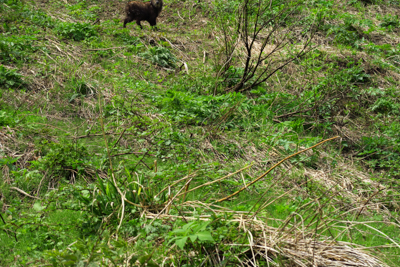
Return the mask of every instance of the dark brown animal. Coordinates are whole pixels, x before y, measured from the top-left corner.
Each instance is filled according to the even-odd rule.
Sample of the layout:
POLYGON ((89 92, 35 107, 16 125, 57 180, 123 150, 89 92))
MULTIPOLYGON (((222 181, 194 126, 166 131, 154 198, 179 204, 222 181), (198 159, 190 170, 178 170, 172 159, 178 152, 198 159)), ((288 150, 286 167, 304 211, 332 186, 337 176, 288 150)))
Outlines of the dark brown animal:
POLYGON ((142 2, 132 1, 127 4, 125 9, 126 13, 126 17, 124 20, 124 29, 126 26, 126 24, 135 20, 137 25, 143 28, 140 22, 143 21, 148 21, 152 27, 156 25, 156 20, 159 14, 161 13, 163 4, 163 0, 151 0, 151 2, 142 2))

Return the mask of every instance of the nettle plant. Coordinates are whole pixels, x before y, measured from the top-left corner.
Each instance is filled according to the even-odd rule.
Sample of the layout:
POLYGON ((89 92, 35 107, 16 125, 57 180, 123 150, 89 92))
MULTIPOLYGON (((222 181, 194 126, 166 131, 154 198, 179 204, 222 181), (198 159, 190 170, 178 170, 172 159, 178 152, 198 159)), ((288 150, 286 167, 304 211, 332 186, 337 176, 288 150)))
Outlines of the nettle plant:
POLYGON ((55 28, 57 33, 63 37, 68 39, 72 39, 76 41, 81 41, 88 38, 97 36, 97 32, 94 26, 89 23, 78 23, 64 22, 60 22, 55 28))
POLYGON ((215 241, 211 234, 211 230, 209 226, 211 222, 209 221, 192 221, 182 226, 182 228, 175 229, 169 233, 169 238, 168 244, 173 243, 177 245, 180 249, 184 249, 186 245, 191 244, 193 247, 200 246, 203 244, 214 244, 215 241))
POLYGON ((7 35, 5 34, 0 37, 0 62, 4 63, 8 63, 22 61, 29 61, 29 54, 37 50, 37 47, 32 46, 32 43, 37 39, 32 36, 26 35, 19 36, 13 35, 7 35))
POLYGON ((96 16, 95 12, 100 9, 100 7, 96 6, 92 6, 88 7, 86 1, 81 1, 83 2, 78 2, 77 4, 68 6, 67 9, 71 11, 67 13, 77 18, 81 18, 90 20, 94 21, 97 17, 97 14, 96 16))
POLYGON ((176 57, 167 48, 159 46, 156 47, 150 47, 148 51, 147 51, 138 55, 142 57, 149 60, 154 64, 160 65, 160 66, 164 67, 168 67, 175 68, 175 65, 177 61, 176 57))
POLYGON ((26 85, 22 78, 23 76, 14 69, 10 69, 3 67, 5 66, 0 65, 0 88, 3 87, 8 88, 6 89, 13 88, 22 88, 26 85))
MULTIPOLYGON (((394 16, 390 14, 388 14, 380 18, 383 20, 381 24, 378 26, 380 26, 387 29, 388 31, 392 31, 400 27, 400 21, 398 15, 394 16)), ((379 20, 379 17, 378 18, 379 20)))
POLYGON ((62 178, 69 180, 71 179, 75 179, 76 176, 83 175, 85 176, 88 175, 87 168, 90 164, 90 160, 89 153, 85 146, 73 143, 68 141, 64 141, 59 143, 48 143, 47 141, 43 141, 41 145, 43 150, 39 152, 46 154, 39 159, 40 160, 30 162, 32 163, 31 168, 47 172, 49 177, 53 176, 55 180, 62 178))

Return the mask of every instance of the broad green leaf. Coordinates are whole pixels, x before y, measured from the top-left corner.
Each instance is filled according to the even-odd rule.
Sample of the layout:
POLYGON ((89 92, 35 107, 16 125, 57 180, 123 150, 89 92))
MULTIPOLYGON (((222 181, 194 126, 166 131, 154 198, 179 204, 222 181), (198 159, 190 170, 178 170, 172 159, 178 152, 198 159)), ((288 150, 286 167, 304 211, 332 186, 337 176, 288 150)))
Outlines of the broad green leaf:
POLYGON ((180 234, 186 233, 187 230, 185 229, 176 229, 172 231, 173 233, 180 234))
POLYGON ((197 234, 193 234, 195 235, 190 235, 189 237, 192 242, 195 242, 198 237, 197 234))
POLYGON ((140 264, 144 265, 142 264, 146 263, 151 259, 152 255, 153 254, 150 254, 143 256, 138 259, 138 260, 140 263, 140 264))
POLYGON ((209 241, 214 242, 214 240, 210 232, 208 231, 205 231, 197 233, 197 238, 198 236, 199 240, 204 241, 209 241))
POLYGON ((176 240, 175 243, 179 248, 183 249, 185 245, 188 238, 189 237, 183 237, 183 238, 176 240))

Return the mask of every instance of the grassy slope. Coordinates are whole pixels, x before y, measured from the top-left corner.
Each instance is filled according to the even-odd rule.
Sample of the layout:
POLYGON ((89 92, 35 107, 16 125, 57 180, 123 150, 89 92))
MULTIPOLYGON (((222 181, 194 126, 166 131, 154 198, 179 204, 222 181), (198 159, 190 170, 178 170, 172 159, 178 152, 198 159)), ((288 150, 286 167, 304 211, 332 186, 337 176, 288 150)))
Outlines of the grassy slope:
MULTIPOLYGON (((312 17, 319 12, 326 17, 314 40, 318 47, 303 58, 290 64, 256 89, 246 94, 222 92, 237 81, 242 67, 240 52, 225 80, 216 75, 223 62, 222 11, 235 17, 237 2, 168 1, 158 21, 159 31, 151 31, 147 23, 142 31, 133 24, 121 29, 124 3, 116 1, 21 2, 1 1, 1 70, 0 130, 2 175, 1 186, 2 216, 5 221, 0 236, 2 244, 0 265, 9 266, 27 264, 39 265, 51 262, 67 265, 71 262, 103 262, 106 266, 112 260, 119 263, 151 253, 154 263, 207 265, 243 263, 250 259, 262 266, 267 264, 262 257, 253 257, 248 247, 248 235, 237 222, 240 211, 258 211, 257 216, 277 233, 303 233, 303 237, 331 238, 373 248, 372 252, 393 267, 399 265, 399 178, 399 57, 400 7, 393 1, 383 1, 365 5, 360 1, 311 1, 303 6, 301 15, 312 17), (282 158, 334 135, 341 135, 340 141, 333 141, 286 161, 262 180, 220 207, 210 204, 249 183, 282 158), (252 163, 252 167, 225 180, 189 193, 169 209, 170 219, 151 221, 171 194, 210 182, 252 163), (201 216, 216 216, 209 225, 198 222, 191 226, 192 232, 178 232, 189 222, 184 218, 201 216), (130 201, 147 208, 124 204, 124 218, 120 197, 114 183, 130 201), (166 186, 188 175, 192 180, 186 189, 184 181, 157 195, 166 186), (186 252, 178 248, 180 242, 192 233, 205 240, 186 241, 186 252), (15 187, 42 200, 37 200, 18 192, 15 187), (223 212, 225 208, 237 211, 233 216, 223 212), (245 244, 241 249, 227 244, 245 244), (216 7, 220 8, 220 17, 213 12, 216 7)), ((277 263, 287 267, 291 258, 284 252, 269 255, 277 263)), ((270 233, 255 227, 251 234, 270 233)), ((286 242, 283 237, 275 245, 282 248, 286 242)))

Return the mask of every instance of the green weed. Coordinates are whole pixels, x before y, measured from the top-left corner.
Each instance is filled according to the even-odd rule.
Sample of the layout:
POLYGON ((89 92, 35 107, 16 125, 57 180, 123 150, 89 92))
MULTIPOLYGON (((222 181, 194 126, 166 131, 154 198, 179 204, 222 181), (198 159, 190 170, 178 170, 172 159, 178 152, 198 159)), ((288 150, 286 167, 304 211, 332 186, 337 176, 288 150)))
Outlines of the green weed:
POLYGON ((397 15, 395 16, 394 16, 390 14, 386 15, 381 18, 383 21, 379 26, 386 28, 388 31, 392 31, 400 27, 400 21, 397 15))
POLYGON ((16 62, 20 61, 24 62, 29 61, 31 53, 36 51, 37 49, 36 47, 32 46, 32 42, 35 42, 36 38, 27 35, 21 36, 11 36, 3 35, 0 38, 0 62, 5 63, 16 62))
MULTIPOLYGON (((373 246, 393 266, 398 266, 399 249, 391 246, 398 241, 399 113, 399 46, 395 35, 399 28, 396 1, 353 1, 313 0, 300 2, 276 1, 220 1, 173 0, 165 6, 158 21, 163 27, 158 31, 121 29, 122 1, 87 1, 51 2, 0 0, 0 62, 0 95, 0 244, 0 266, 201 266, 296 266, 290 257, 310 250, 280 253, 299 244, 295 241, 335 243, 337 249, 342 241, 348 242, 340 252, 344 253, 354 246, 373 246), (254 185, 246 186, 282 159, 333 135, 342 137, 334 141, 286 160, 254 185), (215 202, 243 187, 244 191, 226 201, 215 202), (310 39, 308 54, 298 54, 310 39), (252 168, 232 174, 251 163, 252 168), (13 90, 32 87, 36 90, 13 90)), ((297 261, 310 266, 321 256, 316 245, 309 259, 303 255, 297 261)), ((347 254, 339 259, 351 259, 347 254)))
POLYGON ((174 242, 180 249, 184 249, 186 244, 191 244, 194 246, 203 244, 208 243, 212 244, 215 242, 211 234, 210 229, 207 229, 210 223, 211 222, 194 221, 184 225, 180 228, 174 230, 170 232, 170 238, 169 243, 174 242))
POLYGON ((74 40, 77 41, 81 41, 87 39, 91 37, 95 37, 98 35, 96 30, 94 26, 89 23, 77 23, 63 22, 59 22, 55 28, 55 30, 61 37, 74 40))
POLYGON ((159 46, 155 47, 150 47, 146 52, 140 53, 138 55, 148 60, 153 64, 155 64, 164 67, 168 67, 175 68, 177 60, 175 56, 171 53, 169 49, 168 49, 164 47, 159 46))
POLYGON ((39 170, 48 173, 48 177, 56 177, 56 180, 60 178, 68 180, 75 179, 75 177, 84 176, 88 175, 87 169, 90 165, 89 157, 89 153, 84 145, 73 143, 66 141, 59 143, 50 143, 46 141, 42 141, 40 151, 38 151, 42 156, 39 160, 31 162, 31 169, 39 170))
POLYGON ((0 86, 9 89, 9 88, 20 89, 24 88, 26 85, 25 81, 21 78, 24 77, 14 69, 10 69, 6 68, 2 65, 0 65, 0 86))

